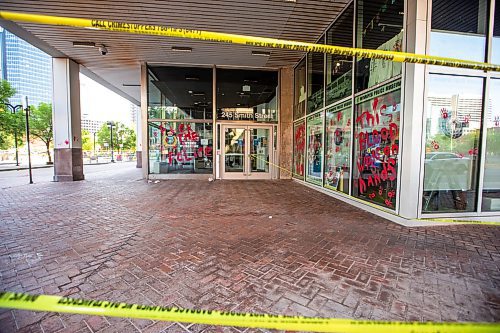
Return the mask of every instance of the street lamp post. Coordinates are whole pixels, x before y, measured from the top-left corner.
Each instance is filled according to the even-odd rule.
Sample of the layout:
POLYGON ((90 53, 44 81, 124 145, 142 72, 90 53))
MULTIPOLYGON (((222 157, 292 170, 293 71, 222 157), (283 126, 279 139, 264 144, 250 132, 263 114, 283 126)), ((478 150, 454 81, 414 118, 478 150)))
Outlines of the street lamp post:
POLYGON ((30 134, 29 125, 29 113, 30 109, 27 96, 23 96, 22 99, 22 106, 25 111, 26 121, 26 135, 28 154, 28 166, 29 170, 30 184, 33 184, 32 175, 31 155, 30 150, 30 145, 29 132, 30 134))
POLYGON ((96 162, 97 162, 96 151, 96 133, 94 130, 93 135, 93 143, 94 157, 96 158, 96 162))
MULTIPOLYGON (((14 130, 15 142, 15 150, 16 162, 16 166, 19 166, 18 146, 17 139, 17 129, 15 126, 14 130)), ((14 105, 7 103, 4 104, 10 109, 12 114, 16 114, 18 110, 22 108, 24 106, 20 105, 14 105)))
POLYGON ((107 124, 109 128, 110 126, 110 131, 111 149, 111 163, 114 163, 113 150, 113 130, 114 122, 112 121, 108 121, 107 124))

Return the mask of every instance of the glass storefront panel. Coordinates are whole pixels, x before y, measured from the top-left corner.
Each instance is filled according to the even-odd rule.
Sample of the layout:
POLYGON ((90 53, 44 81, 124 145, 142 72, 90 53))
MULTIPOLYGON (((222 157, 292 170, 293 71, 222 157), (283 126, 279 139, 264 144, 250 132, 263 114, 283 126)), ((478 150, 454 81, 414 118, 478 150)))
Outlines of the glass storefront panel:
POLYGON ((269 172, 269 159, 270 149, 269 145, 270 139, 270 130, 267 128, 249 128, 250 150, 250 154, 253 158, 251 160, 250 169, 251 173, 265 173, 269 172))
MULTIPOLYGON (((308 97, 307 102, 307 113, 311 113, 323 107, 324 99, 324 53, 308 53, 306 59, 307 57, 307 81, 308 85, 307 94, 308 97)), ((318 42, 318 44, 324 44, 324 36, 318 42)))
POLYGON ((294 71, 294 120, 305 116, 306 102, 306 63, 304 58, 297 66, 294 71))
POLYGON ((148 100, 148 119, 170 119, 174 120, 193 119, 202 119, 211 121, 213 108, 212 99, 213 84, 212 69, 208 68, 188 68, 184 67, 150 66, 149 71, 148 100))
POLYGON ((493 31, 492 46, 492 50, 491 63, 498 64, 500 64, 500 0, 496 1, 495 5, 494 22, 493 31))
POLYGON ((488 0, 432 0, 432 15, 430 45, 430 55, 478 61, 484 61, 485 55, 486 34, 488 23, 488 0))
POLYGON ((307 119, 307 149, 306 172, 306 181, 319 185, 322 185, 323 148, 323 133, 324 129, 323 124, 324 112, 320 112, 312 116, 307 119))
MULTIPOLYGON (((356 47, 368 49, 373 49, 391 51, 402 51, 403 37, 404 0, 357 0, 357 36, 356 47)), ((358 92, 369 88, 396 76, 401 74, 402 67, 402 63, 376 59, 358 59, 358 63, 356 77, 356 91, 358 92)))
POLYGON ((355 115, 354 158, 353 196, 394 210, 396 205, 397 175, 399 152, 399 140, 401 105, 401 81, 397 80, 382 87, 375 89, 356 97, 355 115))
POLYGON ((326 148, 325 153, 324 186, 330 189, 336 190, 349 194, 350 166, 350 161, 352 114, 352 100, 338 104, 326 110, 326 131, 325 136, 326 148))
POLYGON ((245 172, 246 151, 245 150, 245 134, 246 128, 229 127, 225 128, 224 153, 224 171, 228 173, 233 172, 241 173, 245 172))
MULTIPOLYGON (((330 54, 326 54, 326 105, 329 105, 352 94, 352 73, 353 61, 352 57, 348 57, 330 54)), ((332 27, 326 34, 326 44, 340 46, 349 47, 353 47, 353 26, 354 4, 352 3, 348 7, 336 21, 332 27)))
POLYGON ((277 95, 278 81, 278 73, 274 71, 244 70, 236 69, 217 69, 217 120, 240 120, 264 123, 276 123, 278 120, 277 95))
POLYGON ((294 140, 293 147, 294 145, 293 156, 293 176, 300 179, 304 180, 305 168, 304 164, 305 162, 305 151, 306 135, 305 122, 301 121, 294 124, 294 140))
POLYGON ((213 148, 212 123, 199 123, 181 122, 163 121, 161 122, 148 122, 149 152, 149 173, 154 174, 211 174, 213 171, 213 148))
POLYGON ((483 84, 483 78, 430 74, 428 82, 425 153, 422 207, 422 212, 439 212, 476 211, 476 204, 477 180, 479 161, 479 142, 481 127, 483 84))
POLYGON ((490 82, 490 96, 489 101, 491 105, 486 113, 486 150, 485 165, 483 185, 482 211, 500 211, 500 96, 498 93, 500 90, 500 79, 492 79, 490 82))

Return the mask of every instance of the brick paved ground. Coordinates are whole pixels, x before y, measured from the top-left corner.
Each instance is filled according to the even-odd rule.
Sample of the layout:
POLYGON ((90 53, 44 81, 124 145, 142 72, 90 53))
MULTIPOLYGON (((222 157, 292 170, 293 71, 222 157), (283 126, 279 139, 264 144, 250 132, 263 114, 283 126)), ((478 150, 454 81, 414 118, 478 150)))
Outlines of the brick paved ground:
MULTIPOLYGON (((0 189, 0 289, 160 305, 314 316, 399 320, 474 321, 500 321, 500 228, 488 226, 459 226, 406 228, 345 205, 331 198, 290 181, 213 182, 203 181, 164 181, 158 184, 137 181, 138 171, 133 170, 111 180, 101 179, 71 183, 49 183, 0 189)), ((262 330, 243 330, 151 321, 0 310, 0 331, 47 332, 258 332, 262 330)))

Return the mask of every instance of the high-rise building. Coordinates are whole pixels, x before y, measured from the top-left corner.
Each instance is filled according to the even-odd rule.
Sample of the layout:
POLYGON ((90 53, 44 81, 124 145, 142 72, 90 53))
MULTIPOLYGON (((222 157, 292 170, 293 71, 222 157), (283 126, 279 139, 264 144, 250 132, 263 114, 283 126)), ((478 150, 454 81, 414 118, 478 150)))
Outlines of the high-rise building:
POLYGON ((1 78, 7 80, 16 91, 16 94, 9 100, 13 104, 21 104, 21 96, 25 95, 28 96, 29 104, 37 106, 41 102, 52 103, 52 68, 51 57, 42 51, 20 38, 6 30, 0 28, 0 48, 1 78))

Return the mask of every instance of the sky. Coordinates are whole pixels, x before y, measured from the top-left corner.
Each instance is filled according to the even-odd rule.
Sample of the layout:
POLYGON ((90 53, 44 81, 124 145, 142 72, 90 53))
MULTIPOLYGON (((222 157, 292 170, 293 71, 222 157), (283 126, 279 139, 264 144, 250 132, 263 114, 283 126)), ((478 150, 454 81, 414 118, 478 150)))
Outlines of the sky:
POLYGON ((82 74, 80 74, 80 95, 82 119, 84 114, 88 114, 88 119, 102 121, 106 121, 111 120, 121 122, 129 126, 131 121, 130 113, 131 103, 126 99, 82 74))

